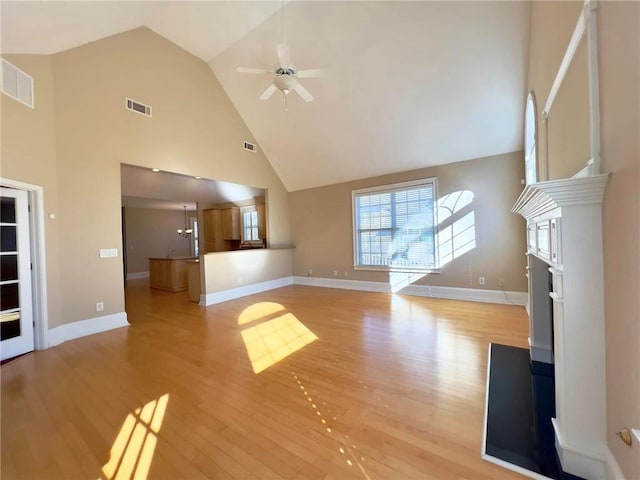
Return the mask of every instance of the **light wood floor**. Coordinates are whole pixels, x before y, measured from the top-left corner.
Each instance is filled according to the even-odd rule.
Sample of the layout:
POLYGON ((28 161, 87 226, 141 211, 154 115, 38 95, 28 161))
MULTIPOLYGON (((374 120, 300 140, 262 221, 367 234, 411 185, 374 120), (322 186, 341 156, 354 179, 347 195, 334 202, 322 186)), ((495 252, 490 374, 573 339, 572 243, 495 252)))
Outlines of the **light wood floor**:
POLYGON ((149 289, 144 280, 131 282, 125 293, 130 327, 86 337, 22 357, 1 367, 1 478, 122 478, 131 475, 153 478, 332 479, 510 479, 522 477, 480 459, 484 409, 488 342, 525 346, 527 335, 526 313, 522 307, 463 302, 299 286, 288 287, 205 308, 189 302, 186 293, 173 294, 149 289), (279 361, 259 373, 253 373, 282 356, 279 361))

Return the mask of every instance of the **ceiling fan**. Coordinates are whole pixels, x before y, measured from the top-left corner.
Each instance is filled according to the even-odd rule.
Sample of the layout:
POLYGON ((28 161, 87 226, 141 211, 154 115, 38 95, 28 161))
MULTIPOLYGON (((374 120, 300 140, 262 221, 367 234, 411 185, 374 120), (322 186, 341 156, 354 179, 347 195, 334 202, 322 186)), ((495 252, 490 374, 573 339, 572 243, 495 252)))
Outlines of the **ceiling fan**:
POLYGON ((307 103, 311 102, 314 98, 308 90, 302 86, 298 79, 303 78, 321 77, 324 73, 324 69, 297 70, 290 60, 290 52, 289 47, 286 43, 285 8, 285 0, 282 0, 281 12, 282 22, 282 42, 276 45, 278 61, 278 65, 272 70, 257 68, 241 67, 237 67, 236 71, 241 73, 258 74, 268 74, 273 76, 273 81, 259 97, 260 100, 266 101, 279 89, 283 94, 285 110, 287 110, 287 97, 290 92, 294 91, 307 103))
POLYGON ((297 79, 304 78, 321 77, 324 73, 324 69, 319 69, 297 70, 295 66, 290 62, 290 53, 288 44, 277 44, 278 66, 273 70, 262 69, 260 68, 237 67, 236 71, 241 73, 258 74, 268 74, 273 75, 273 81, 259 97, 260 100, 268 100, 278 89, 282 92, 286 103, 286 98, 289 93, 293 91, 297 93, 306 103, 311 102, 314 98, 311 94, 297 79))

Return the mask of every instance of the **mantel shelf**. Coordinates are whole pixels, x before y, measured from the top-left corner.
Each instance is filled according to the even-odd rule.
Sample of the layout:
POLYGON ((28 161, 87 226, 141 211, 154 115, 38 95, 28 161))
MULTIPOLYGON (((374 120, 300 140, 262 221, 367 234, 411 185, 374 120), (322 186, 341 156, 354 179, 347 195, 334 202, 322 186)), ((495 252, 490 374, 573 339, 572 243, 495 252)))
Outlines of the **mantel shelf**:
POLYGON ((513 207, 512 212, 519 214, 528 220, 559 207, 579 205, 602 204, 604 191, 609 174, 597 175, 540 182, 526 186, 513 207))

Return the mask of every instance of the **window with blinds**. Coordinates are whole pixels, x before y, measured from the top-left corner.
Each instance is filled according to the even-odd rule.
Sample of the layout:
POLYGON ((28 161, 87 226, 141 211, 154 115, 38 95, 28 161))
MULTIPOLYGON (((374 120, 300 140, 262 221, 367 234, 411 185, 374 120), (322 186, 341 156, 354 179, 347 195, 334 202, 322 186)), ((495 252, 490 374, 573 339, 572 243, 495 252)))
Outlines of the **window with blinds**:
POLYGON ((354 235, 355 267, 363 269, 399 269, 413 271, 431 270, 436 268, 435 235, 435 216, 436 178, 427 179, 352 191, 353 201, 354 235))

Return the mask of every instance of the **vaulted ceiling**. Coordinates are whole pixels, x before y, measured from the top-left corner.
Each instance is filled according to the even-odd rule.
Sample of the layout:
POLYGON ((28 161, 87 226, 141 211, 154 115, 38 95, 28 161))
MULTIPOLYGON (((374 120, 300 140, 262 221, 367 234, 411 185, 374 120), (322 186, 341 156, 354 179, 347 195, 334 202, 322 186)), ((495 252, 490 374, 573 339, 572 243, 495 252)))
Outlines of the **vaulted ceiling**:
POLYGON ((2 53, 38 53, 51 54, 143 25, 207 62, 289 191, 513 151, 522 149, 522 122, 526 83, 529 3, 517 1, 426 2, 292 1, 281 9, 281 2, 240 2, 236 1, 200 2, 15 2, 2 1, 2 53), (286 112, 280 91, 265 102, 257 98, 270 83, 271 77, 236 73, 235 66, 246 66, 273 69, 277 63, 276 44, 282 42, 284 25, 293 63, 298 69, 327 68, 325 77, 300 80, 316 99, 308 104, 290 93, 286 112))

